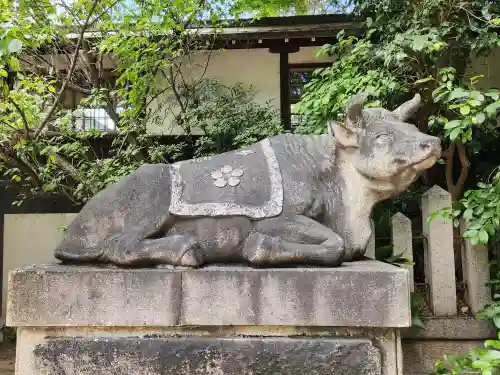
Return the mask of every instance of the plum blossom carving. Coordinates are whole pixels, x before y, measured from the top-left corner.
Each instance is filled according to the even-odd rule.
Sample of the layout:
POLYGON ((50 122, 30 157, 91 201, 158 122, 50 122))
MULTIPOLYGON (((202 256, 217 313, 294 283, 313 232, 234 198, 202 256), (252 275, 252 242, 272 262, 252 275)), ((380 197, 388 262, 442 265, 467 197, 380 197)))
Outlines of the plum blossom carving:
POLYGON ((228 185, 232 187, 239 185, 241 181, 240 177, 242 177, 244 173, 243 169, 239 168, 234 168, 230 165, 226 165, 221 168, 217 170, 211 172, 211 177, 214 181, 214 185, 217 187, 222 188, 228 185))

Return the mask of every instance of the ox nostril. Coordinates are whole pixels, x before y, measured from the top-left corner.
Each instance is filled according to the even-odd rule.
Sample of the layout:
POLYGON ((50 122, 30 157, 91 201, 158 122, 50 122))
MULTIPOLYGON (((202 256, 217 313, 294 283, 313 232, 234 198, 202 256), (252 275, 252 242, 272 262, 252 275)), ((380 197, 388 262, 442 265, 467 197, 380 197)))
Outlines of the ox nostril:
POLYGON ((420 143, 420 147, 422 150, 426 150, 430 148, 432 146, 430 141, 424 141, 420 143))

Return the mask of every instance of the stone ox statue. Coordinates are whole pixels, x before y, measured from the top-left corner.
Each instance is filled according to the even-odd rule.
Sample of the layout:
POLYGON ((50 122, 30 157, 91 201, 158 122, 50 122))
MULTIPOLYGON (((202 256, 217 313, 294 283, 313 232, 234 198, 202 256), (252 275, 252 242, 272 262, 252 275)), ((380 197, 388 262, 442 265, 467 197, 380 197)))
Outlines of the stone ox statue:
POLYGON ((337 266, 343 262, 362 259, 371 234, 371 210, 376 203, 401 193, 426 169, 430 168, 439 159, 441 151, 440 140, 420 132, 415 126, 405 122, 417 109, 421 101, 418 95, 392 112, 381 108, 361 109, 367 98, 367 94, 358 94, 348 103, 346 127, 333 123, 329 125, 329 134, 304 136, 286 134, 272 137, 247 147, 218 155, 171 164, 144 165, 127 177, 103 190, 89 201, 70 225, 62 242, 55 251, 55 256, 64 262, 109 263, 124 266, 174 265, 195 267, 210 263, 246 262, 255 266, 272 266, 294 264, 337 266))

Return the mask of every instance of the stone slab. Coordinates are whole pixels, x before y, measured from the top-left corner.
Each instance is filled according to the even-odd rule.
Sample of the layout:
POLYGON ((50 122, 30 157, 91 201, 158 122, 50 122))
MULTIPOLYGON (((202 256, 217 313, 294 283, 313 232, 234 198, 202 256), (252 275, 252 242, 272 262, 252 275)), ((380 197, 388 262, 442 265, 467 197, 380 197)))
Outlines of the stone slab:
MULTIPOLYGON (((435 365, 438 360, 443 360, 445 355, 452 357, 461 356, 469 354, 472 349, 484 348, 484 340, 404 340, 402 344, 403 359, 404 364, 403 369, 403 375, 429 375, 435 371, 435 365)), ((477 372, 463 372, 459 374, 473 375, 474 374, 480 375, 482 371, 478 370, 477 372)))
POLYGON ((494 339, 498 338, 496 327, 490 321, 482 320, 478 320, 472 317, 451 318, 441 317, 424 317, 422 320, 424 325, 424 329, 414 328, 405 328, 400 332, 403 339, 439 340, 479 340, 494 339))
POLYGON ((336 268, 299 268, 257 269, 240 266, 226 267, 212 266, 197 270, 185 269, 125 269, 54 265, 30 267, 13 271, 10 275, 7 321, 8 326, 72 327, 81 326, 235 326, 241 325, 274 326, 402 327, 410 326, 410 296, 407 270, 372 260, 365 260, 346 264, 336 268))
POLYGON ((97 373, 104 375, 192 375, 197 374, 220 375, 282 375, 309 374, 382 375, 380 350, 368 339, 324 339, 256 338, 103 338, 96 339, 61 338, 51 339, 35 347, 34 354, 36 373, 31 375, 93 375, 97 373))
POLYGON ((180 273, 143 269, 130 270, 126 269, 49 265, 24 268, 12 271, 9 276, 7 318, 7 326, 129 326, 160 325, 171 326, 177 324, 179 317, 181 278, 180 273))

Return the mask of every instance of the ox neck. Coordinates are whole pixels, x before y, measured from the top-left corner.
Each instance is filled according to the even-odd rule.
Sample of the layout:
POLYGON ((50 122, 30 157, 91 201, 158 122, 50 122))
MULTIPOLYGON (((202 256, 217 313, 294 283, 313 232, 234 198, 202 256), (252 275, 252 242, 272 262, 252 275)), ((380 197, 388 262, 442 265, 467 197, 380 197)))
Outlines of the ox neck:
POLYGON ((376 203, 386 199, 385 194, 378 191, 375 183, 358 172, 356 168, 356 151, 353 149, 344 149, 337 145, 336 160, 336 168, 339 179, 339 183, 342 187, 342 198, 345 204, 355 211, 372 213, 371 212, 376 203))

